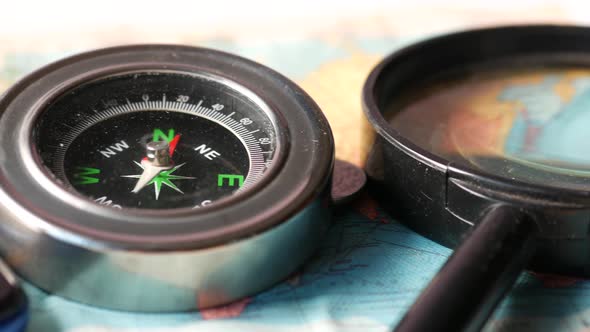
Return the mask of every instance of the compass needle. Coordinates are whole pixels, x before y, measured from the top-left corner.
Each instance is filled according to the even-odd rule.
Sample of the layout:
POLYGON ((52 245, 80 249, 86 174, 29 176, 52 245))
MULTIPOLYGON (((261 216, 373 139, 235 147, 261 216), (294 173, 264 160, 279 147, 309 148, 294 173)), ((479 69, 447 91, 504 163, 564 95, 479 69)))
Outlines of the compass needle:
POLYGON ((146 166, 148 167, 144 167, 143 172, 139 177, 139 178, 135 186, 132 191, 133 193, 137 193, 142 189, 156 177, 161 172, 162 168, 150 166, 146 166))
MULTIPOLYGON (((137 193, 153 180, 156 177, 162 172, 173 167, 171 159, 171 149, 166 141, 154 141, 147 144, 146 148, 148 157, 142 160, 141 164, 143 169, 143 172, 132 191, 133 193, 137 193)), ((178 140, 179 135, 175 139, 175 145, 178 140)))

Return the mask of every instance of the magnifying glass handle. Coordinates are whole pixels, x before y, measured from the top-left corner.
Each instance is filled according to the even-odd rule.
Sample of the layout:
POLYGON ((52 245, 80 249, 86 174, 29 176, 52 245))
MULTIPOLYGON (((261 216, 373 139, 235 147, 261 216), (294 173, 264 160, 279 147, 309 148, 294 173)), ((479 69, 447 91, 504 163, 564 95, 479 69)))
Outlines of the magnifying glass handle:
POLYGON ((455 251, 395 328, 395 332, 434 331, 479 331, 484 325, 496 306, 511 287, 531 256, 534 250, 534 240, 537 229, 535 222, 519 209, 502 204, 491 209, 473 231, 455 251))
POLYGON ((0 331, 5 332, 21 332, 25 330, 27 324, 28 318, 27 302, 26 297, 16 278, 5 264, 0 259, 0 331))

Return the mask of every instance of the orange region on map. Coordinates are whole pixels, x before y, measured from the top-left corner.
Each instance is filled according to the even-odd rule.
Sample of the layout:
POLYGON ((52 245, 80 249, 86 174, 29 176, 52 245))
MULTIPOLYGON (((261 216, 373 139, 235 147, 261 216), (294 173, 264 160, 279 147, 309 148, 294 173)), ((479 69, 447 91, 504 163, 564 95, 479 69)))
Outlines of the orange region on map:
POLYGON ((227 305, 218 307, 200 310, 199 312, 202 318, 206 320, 229 318, 237 317, 244 311, 247 306, 252 300, 251 298, 246 298, 237 301, 227 305))

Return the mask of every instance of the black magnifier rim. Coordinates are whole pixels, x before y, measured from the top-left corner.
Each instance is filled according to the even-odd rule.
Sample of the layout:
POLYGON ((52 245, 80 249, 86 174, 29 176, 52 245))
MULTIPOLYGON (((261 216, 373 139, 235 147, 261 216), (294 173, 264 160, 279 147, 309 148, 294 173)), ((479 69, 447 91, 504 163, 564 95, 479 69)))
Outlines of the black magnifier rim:
MULTIPOLYGON (((511 191, 511 198, 521 195, 560 204, 582 207, 590 204, 590 191, 548 186, 515 179, 510 179, 483 171, 463 163, 452 162, 419 146, 402 135, 389 124, 383 115, 386 106, 398 95, 402 95, 408 91, 392 91, 389 87, 397 78, 395 71, 402 69, 432 76, 449 70, 439 64, 448 61, 456 68, 467 65, 475 65, 500 59, 508 61, 510 57, 549 56, 559 53, 568 55, 556 60, 555 65, 583 65, 590 68, 590 28, 564 25, 524 25, 477 29, 447 34, 422 41, 393 53, 380 62, 370 73, 365 83, 362 96, 364 113, 378 135, 398 149, 403 151, 429 167, 445 172, 452 171, 455 178, 475 180, 484 187, 501 191, 511 191), (440 54, 440 50, 454 49, 461 51, 440 54)), ((415 81, 405 83, 417 84, 424 82, 424 77, 417 73, 415 81)))
MULTIPOLYGON (((75 83, 94 78, 141 69, 164 70, 184 70, 220 76, 244 87, 263 101, 275 115, 277 131, 283 131, 284 157, 264 185, 251 192, 250 196, 237 200, 228 200, 199 211, 188 209, 173 209, 160 211, 135 209, 111 209, 87 200, 88 206, 54 197, 37 180, 27 178, 23 158, 11 143, 18 142, 19 128, 4 131, 7 161, 0 166, 0 194, 6 197, 4 207, 43 230, 48 235, 83 247, 156 251, 204 248, 227 243, 258 234, 288 220, 320 197, 327 196, 334 159, 334 144, 329 124, 316 103, 297 85, 272 69, 235 55, 210 49, 177 45, 133 45, 108 48, 75 55, 46 66, 25 77, 10 88, 0 99, 0 127, 28 116, 27 111, 44 107, 75 83)), ((33 146, 29 146, 32 159, 36 159, 37 168, 43 168, 33 146)), ((46 172, 41 180, 56 183, 46 172)), ((29 136, 32 143, 32 133, 22 133, 29 136)))

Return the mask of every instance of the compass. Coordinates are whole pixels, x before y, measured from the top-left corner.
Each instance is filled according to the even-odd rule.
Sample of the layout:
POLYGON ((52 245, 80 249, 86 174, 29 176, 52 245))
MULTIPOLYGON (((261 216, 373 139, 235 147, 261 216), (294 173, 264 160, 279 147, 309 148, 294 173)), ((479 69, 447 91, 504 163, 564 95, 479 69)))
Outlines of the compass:
POLYGON ((0 229, 0 254, 20 276, 42 289, 76 301, 107 308, 140 311, 177 311, 221 305, 258 292, 288 276, 311 254, 328 227, 333 200, 330 186, 334 160, 333 138, 326 119, 311 98, 291 81, 270 69, 240 57, 208 49, 166 45, 145 45, 110 48, 81 54, 53 63, 27 76, 7 91, 0 101, 0 212, 3 217, 0 229))

